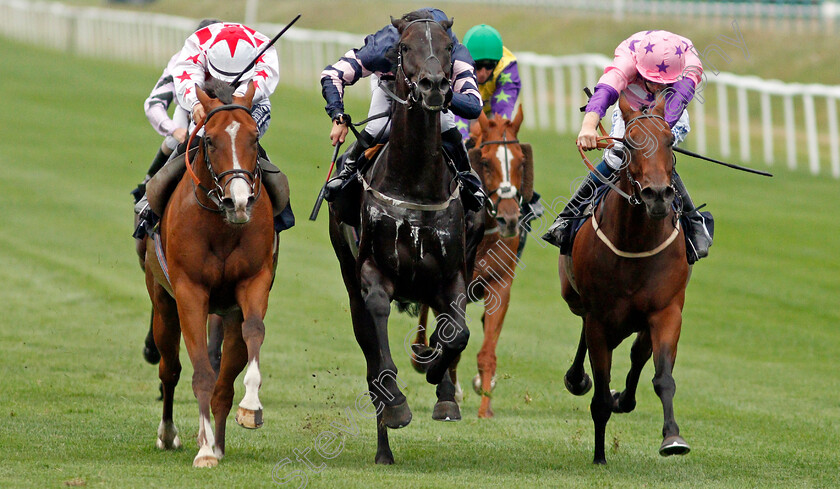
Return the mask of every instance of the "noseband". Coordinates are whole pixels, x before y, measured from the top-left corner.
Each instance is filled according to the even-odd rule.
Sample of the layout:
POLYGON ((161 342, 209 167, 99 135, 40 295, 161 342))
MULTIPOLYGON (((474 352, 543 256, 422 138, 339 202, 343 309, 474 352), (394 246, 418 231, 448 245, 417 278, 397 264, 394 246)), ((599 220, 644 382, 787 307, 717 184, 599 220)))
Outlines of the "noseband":
MULTIPOLYGON (((199 205, 206 210, 219 213, 224 212, 222 203, 225 191, 235 179, 242 179, 247 183, 253 196, 261 171, 258 158, 254 172, 239 168, 229 169, 217 175, 213 168, 209 156, 207 137, 201 137, 201 142, 205 165, 209 172, 213 182, 213 188, 207 189, 199 180, 193 171, 189 159, 189 150, 185 156, 187 168, 193 179, 196 192, 200 189, 205 196, 214 204, 215 208, 208 207, 197 198, 199 205), (227 176, 232 176, 223 185, 222 179, 227 176)), ((250 109, 244 106, 236 104, 226 104, 216 107, 208 112, 201 124, 197 125, 190 137, 190 143, 199 130, 206 124, 213 115, 221 111, 244 110, 253 118, 250 109)), ((255 201, 261 193, 262 185, 256 190, 255 201)))

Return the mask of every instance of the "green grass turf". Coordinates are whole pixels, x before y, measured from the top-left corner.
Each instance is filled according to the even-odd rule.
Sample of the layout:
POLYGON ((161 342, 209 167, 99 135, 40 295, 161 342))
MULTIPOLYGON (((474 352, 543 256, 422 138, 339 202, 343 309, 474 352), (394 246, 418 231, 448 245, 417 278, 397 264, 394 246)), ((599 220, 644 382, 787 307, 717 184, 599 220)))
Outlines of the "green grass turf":
MULTIPOLYGON (((287 456, 293 461, 286 469, 306 470, 294 453, 313 447, 319 434, 345 419, 345 411, 365 389, 363 357, 351 333, 346 296, 327 237, 325 215, 316 223, 305 221, 332 152, 327 143, 328 123, 316 83, 307 91, 281 87, 273 98, 275 118, 264 142, 271 156, 289 175, 298 226, 282 234, 278 275, 270 300, 262 361, 265 426, 257 431, 241 430, 229 419, 227 456, 215 470, 195 470, 190 465, 196 451, 197 407, 190 388, 191 367, 184 353, 181 383, 176 393, 175 418, 186 448, 164 454, 153 447, 161 409, 157 400, 157 371, 140 356, 150 305, 132 247, 130 190, 142 176, 160 140, 144 119, 141 105, 159 70, 71 57, 0 40, 3 61, 0 154, 0 298, 5 307, 0 326, 0 487, 43 487, 85 483, 87 487, 272 487, 272 468, 287 456)), ((608 467, 592 467, 592 427, 587 398, 574 398, 563 389, 562 377, 573 355, 580 325, 559 297, 555 250, 530 241, 513 290, 513 300, 498 349, 500 381, 494 394, 495 420, 477 420, 478 397, 468 391, 461 423, 443 424, 430 420, 435 390, 411 370, 401 346, 414 321, 395 313, 390 324, 392 348, 415 420, 407 428, 390 433, 397 465, 374 466, 374 423, 360 418, 358 436, 347 436, 340 455, 327 461, 310 451, 311 460, 326 466, 319 474, 308 470, 308 487, 836 487, 840 482, 836 441, 840 432, 840 403, 837 396, 840 313, 837 309, 840 231, 837 181, 781 170, 775 179, 765 179, 682 158, 679 167, 697 202, 709 201, 718 223, 712 255, 696 265, 689 289, 676 372, 676 415, 693 452, 682 458, 660 459, 661 406, 651 387, 652 365, 643 371, 636 412, 611 418, 607 433, 608 467)), ((584 174, 569 136, 523 131, 521 138, 534 144, 538 190, 549 200, 567 195, 571 180, 584 174)), ((473 337, 463 358, 462 379, 472 378, 481 337, 478 306, 470 306, 473 337)), ((629 341, 615 352, 613 386, 620 389, 628 366, 629 341)), ((358 100, 349 107, 352 114, 366 109, 358 100)), ((243 395, 239 377, 236 401, 243 395)))

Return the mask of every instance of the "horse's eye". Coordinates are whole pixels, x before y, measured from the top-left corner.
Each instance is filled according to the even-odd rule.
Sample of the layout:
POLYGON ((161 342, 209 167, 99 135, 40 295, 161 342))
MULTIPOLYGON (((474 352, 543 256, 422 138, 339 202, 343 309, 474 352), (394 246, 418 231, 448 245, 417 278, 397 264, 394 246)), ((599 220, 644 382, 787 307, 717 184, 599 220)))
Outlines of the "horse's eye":
POLYGON ((409 49, 407 45, 403 44, 401 44, 399 48, 402 53, 404 53, 408 51, 409 49))
POLYGON ((450 43, 447 47, 447 49, 450 53, 452 52, 454 48, 454 44, 450 43))

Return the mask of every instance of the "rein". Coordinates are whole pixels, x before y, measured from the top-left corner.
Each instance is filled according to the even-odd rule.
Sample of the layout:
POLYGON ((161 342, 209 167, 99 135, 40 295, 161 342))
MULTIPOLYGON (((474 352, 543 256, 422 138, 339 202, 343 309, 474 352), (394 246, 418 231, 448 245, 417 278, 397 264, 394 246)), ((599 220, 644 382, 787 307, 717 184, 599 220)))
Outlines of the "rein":
MULTIPOLYGON (((657 255, 672 244, 679 235, 680 227, 680 211, 677 212, 674 229, 665 241, 653 249, 642 252, 628 252, 620 250, 614 245, 600 228, 597 221, 597 212, 593 211, 591 218, 593 229, 600 240, 615 254, 620 257, 632 259, 644 258, 657 255)), ((578 147, 580 153, 586 166, 602 181, 633 205, 641 204, 641 200, 636 195, 635 188, 641 189, 641 185, 633 178, 628 165, 625 169, 629 181, 634 189, 634 194, 631 196, 621 190, 605 177, 593 166, 580 147, 578 147)), ((626 138, 617 138, 606 136, 597 138, 598 149, 607 149, 614 146, 615 142, 627 143, 626 138)), ((662 116, 651 114, 642 114, 627 122, 625 128, 625 135, 629 130, 630 125, 641 119, 651 118, 665 120, 662 116)), ((603 126, 599 123, 600 132, 605 133, 603 126)))
MULTIPOLYGON (((233 110, 244 110, 251 116, 251 111, 247 107, 237 104, 224 104, 209 111, 201 122, 197 124, 188 141, 185 157, 186 168, 193 181, 196 192, 200 189, 203 193, 217 208, 206 207, 196 195, 198 204, 206 210, 219 213, 224 212, 222 202, 225 190, 235 179, 245 180, 254 195, 261 171, 258 158, 254 173, 244 169, 235 169, 227 170, 217 175, 213 169, 209 157, 206 137, 201 137, 201 144, 205 164, 213 181, 214 188, 209 189, 203 185, 194 171, 189 158, 189 149, 195 136, 211 117, 218 112, 233 110), (233 175, 223 186, 220 182, 221 178, 233 175)), ((256 191, 255 200, 259 198, 262 188, 261 184, 256 191)))

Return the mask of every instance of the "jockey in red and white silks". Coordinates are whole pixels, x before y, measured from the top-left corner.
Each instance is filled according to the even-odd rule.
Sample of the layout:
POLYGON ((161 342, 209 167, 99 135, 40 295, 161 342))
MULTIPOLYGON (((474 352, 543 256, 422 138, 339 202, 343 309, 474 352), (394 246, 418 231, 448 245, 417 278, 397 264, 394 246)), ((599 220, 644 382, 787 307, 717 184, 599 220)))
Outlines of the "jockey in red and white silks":
MULTIPOLYGON (((176 95, 179 105, 190 112, 195 120, 204 116, 202 107, 195 94, 195 87, 203 88, 206 80, 212 77, 228 82, 233 81, 257 55, 264 44, 270 41, 268 37, 246 26, 236 23, 216 23, 197 31, 187 39, 172 69, 176 95)), ((279 79, 279 64, 275 48, 273 46, 260 56, 256 63, 241 78, 234 95, 243 96, 249 83, 254 83, 256 90, 253 100, 252 114, 257 122, 260 136, 264 135, 270 121, 270 108, 269 97, 276 89, 279 79)))

